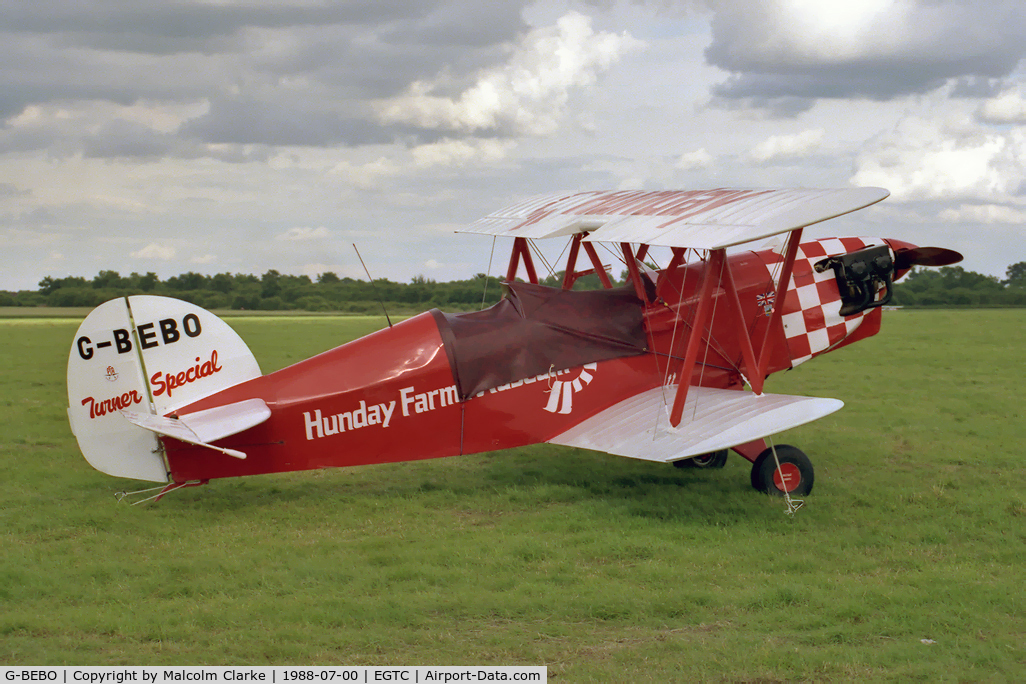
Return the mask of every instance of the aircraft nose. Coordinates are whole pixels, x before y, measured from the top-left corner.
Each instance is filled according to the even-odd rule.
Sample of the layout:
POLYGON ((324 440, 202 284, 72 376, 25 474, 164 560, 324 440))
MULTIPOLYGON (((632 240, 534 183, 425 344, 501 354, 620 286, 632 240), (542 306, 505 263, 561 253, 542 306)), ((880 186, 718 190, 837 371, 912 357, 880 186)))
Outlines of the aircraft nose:
POLYGON ((956 251, 944 248, 934 247, 919 247, 910 243, 894 239, 885 239, 886 243, 890 246, 895 255, 894 268, 895 272, 893 280, 899 280, 913 265, 930 266, 945 266, 961 262, 964 256, 956 251))
POLYGON ((896 254, 901 251, 905 251, 918 249, 917 245, 904 241, 891 238, 884 238, 884 242, 888 244, 893 252, 896 254))

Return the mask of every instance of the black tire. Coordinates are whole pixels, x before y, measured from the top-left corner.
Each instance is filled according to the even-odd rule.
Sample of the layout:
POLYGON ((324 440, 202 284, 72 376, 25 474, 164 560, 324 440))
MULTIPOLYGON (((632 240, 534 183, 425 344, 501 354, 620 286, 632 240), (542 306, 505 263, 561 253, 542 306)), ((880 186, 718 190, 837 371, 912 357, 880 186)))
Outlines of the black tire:
POLYGON ((713 452, 678 461, 673 462, 675 467, 682 468, 719 469, 724 467, 727 461, 728 454, 728 450, 725 449, 713 452))
POLYGON ((773 457, 773 448, 768 448, 761 453, 753 464, 751 472, 751 484, 758 491, 782 497, 785 491, 775 481, 775 477, 779 478, 777 467, 778 460, 791 489, 787 493, 796 496, 804 496, 811 492, 814 482, 814 469, 810 460, 801 450, 789 445, 779 445, 775 447, 777 459, 773 457), (797 482, 792 482, 797 476, 797 482))

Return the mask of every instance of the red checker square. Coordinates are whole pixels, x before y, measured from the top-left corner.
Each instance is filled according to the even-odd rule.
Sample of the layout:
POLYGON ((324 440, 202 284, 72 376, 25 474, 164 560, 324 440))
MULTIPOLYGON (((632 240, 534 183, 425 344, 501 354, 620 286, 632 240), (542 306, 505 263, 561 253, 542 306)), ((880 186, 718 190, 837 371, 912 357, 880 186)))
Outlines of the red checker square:
POLYGON ((797 295, 794 290, 789 290, 785 296, 784 305, 781 313, 784 314, 794 313, 801 310, 800 302, 797 295))
MULTIPOLYGON (((793 275, 793 280, 795 287, 800 287, 810 285, 815 282, 815 275, 812 270, 807 268, 800 272, 796 265, 793 275)), ((809 262, 801 262, 806 264, 809 262)))
POLYGON ((796 359, 811 356, 812 352, 809 339, 805 334, 801 336, 787 339, 787 344, 791 354, 791 359, 796 359))
POLYGON ((803 315, 806 325, 806 329, 810 331, 824 327, 825 323, 824 313, 822 307, 817 307, 819 306, 804 310, 803 315))
POLYGON ((823 304, 838 301, 840 301, 841 298, 836 286, 835 282, 832 278, 831 280, 823 281, 816 283, 817 292, 820 300, 823 304))
POLYGON ((845 237, 840 239, 846 251, 851 252, 861 250, 867 246, 866 242, 859 238, 851 237, 845 237))
POLYGON ((815 259, 826 256, 826 251, 822 244, 818 242, 812 242, 808 243, 803 243, 800 249, 806 258, 811 259, 815 259))
POLYGON ((829 326, 827 329, 829 344, 831 347, 843 340, 847 332, 846 326, 843 324, 829 326))

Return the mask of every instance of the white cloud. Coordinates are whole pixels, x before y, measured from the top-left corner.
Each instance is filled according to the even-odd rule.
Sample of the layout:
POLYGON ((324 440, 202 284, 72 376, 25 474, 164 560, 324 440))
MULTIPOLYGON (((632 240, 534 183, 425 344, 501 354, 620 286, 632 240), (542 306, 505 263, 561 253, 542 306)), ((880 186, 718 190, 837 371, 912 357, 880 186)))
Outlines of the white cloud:
POLYGON ((173 247, 156 243, 152 243, 139 250, 131 253, 131 257, 142 259, 169 261, 175 257, 177 250, 173 247))
POLYGON ((190 259, 190 263, 198 265, 206 265, 217 262, 217 257, 212 254, 205 254, 205 255, 194 257, 190 259))
POLYGON ((958 207, 942 210, 938 215, 939 220, 950 223, 1003 224, 1021 225, 1026 224, 1026 209, 1007 205, 987 204, 962 204, 958 207))
POLYGON ((438 261, 434 259, 429 259, 424 262, 424 266, 430 269, 435 269, 439 268, 443 265, 438 261))
POLYGON ((1022 37, 1024 26, 1021 0, 989 0, 983 12, 982 5, 964 0, 859 0, 710 0, 712 40, 705 54, 710 63, 732 73, 730 77, 714 89, 718 95, 748 105, 774 106, 772 110, 791 114, 809 108, 816 99, 866 97, 885 101, 905 94, 937 91, 954 78, 1005 78, 1011 76, 1026 53, 1022 37))
POLYGON ((755 146, 748 155, 758 163, 764 163, 777 159, 801 158, 810 155, 819 149, 825 135, 825 129, 814 129, 791 135, 784 135, 772 136, 755 146))
POLYGON ((982 121, 995 124, 1026 124, 1026 99, 1022 88, 1015 88, 1004 91, 996 97, 985 100, 977 111, 977 117, 982 121))
POLYGON ((851 180, 856 185, 874 185, 888 188, 894 201, 930 199, 977 199, 991 202, 1011 200, 1024 176, 1026 157, 1026 143, 1022 131, 1012 131, 1007 134, 975 129, 962 122, 945 123, 926 118, 908 117, 899 122, 893 131, 881 135, 867 145, 856 159, 856 171, 851 180))
POLYGON ((779 0, 770 4, 777 21, 775 40, 770 40, 764 47, 790 48, 812 62, 826 62, 843 61, 868 55, 888 54, 898 50, 906 38, 902 28, 908 19, 909 3, 903 0, 861 0, 855 3, 848 0, 779 0))
POLYGON ((322 239, 330 237, 330 232, 325 226, 315 227, 293 227, 284 233, 277 235, 275 239, 279 241, 304 241, 322 239))
POLYGON ((436 94, 447 85, 445 77, 441 76, 432 81, 417 81, 400 97, 380 102, 378 108, 381 119, 387 123, 407 123, 429 129, 472 132, 484 130, 503 130, 522 135, 544 136, 555 131, 567 106, 571 90, 592 85, 598 77, 626 52, 643 45, 627 33, 593 32, 590 18, 576 12, 568 12, 553 26, 536 29, 527 34, 515 48, 506 64, 479 72, 475 84, 455 97, 436 94))
POLYGON ((378 186, 384 180, 400 174, 403 169, 392 160, 382 156, 376 160, 361 164, 355 164, 347 160, 340 162, 331 170, 358 189, 366 190, 378 186))
POLYGON ((439 142, 426 144, 413 148, 411 152, 418 167, 445 166, 459 166, 474 162, 494 162, 502 160, 506 155, 508 150, 515 146, 514 141, 509 141, 490 139, 475 139, 457 140, 447 139, 439 142))
POLYGON ((709 167, 714 159, 704 147, 694 151, 682 154, 676 163, 675 168, 681 170, 694 170, 709 167))

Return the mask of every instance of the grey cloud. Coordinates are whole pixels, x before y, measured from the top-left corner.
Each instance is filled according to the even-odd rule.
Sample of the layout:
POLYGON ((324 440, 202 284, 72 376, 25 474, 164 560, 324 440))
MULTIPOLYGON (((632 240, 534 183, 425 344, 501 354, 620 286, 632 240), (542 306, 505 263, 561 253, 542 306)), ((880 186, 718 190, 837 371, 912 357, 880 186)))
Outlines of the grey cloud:
POLYGON ((81 142, 83 155, 88 158, 141 159, 156 159, 173 156, 177 157, 194 158, 200 156, 195 145, 189 146, 174 136, 160 133, 140 124, 119 119, 115 119, 102 126, 96 133, 86 136, 81 142), (193 148, 189 154, 188 147, 193 148))
POLYGON ((21 190, 15 185, 8 183, 0 183, 0 199, 31 195, 31 191, 27 190, 21 190))
POLYGON ((0 121, 11 119, 30 105, 106 100, 117 104, 210 102, 210 111, 168 135, 117 122, 89 137, 68 130, 0 130, 0 150, 49 148, 63 154, 79 145, 89 156, 192 156, 208 144, 322 145, 379 143, 414 134, 421 141, 438 136, 403 125, 380 126, 370 114, 368 101, 402 94, 412 82, 447 73, 457 85, 481 68, 503 60, 510 42, 524 30, 520 3, 482 3, 471 0, 414 0, 217 5, 193 2, 126 2, 32 3, 0 1, 0 121))
POLYGON ((475 48, 486 47, 511 40, 520 32, 528 29, 520 14, 526 2, 475 3, 471 1, 454 12, 452 6, 438 6, 416 23, 406 20, 397 23, 382 32, 382 39, 394 45, 405 44, 452 46, 475 48))
POLYGON ((978 77, 964 77, 955 80, 950 95, 956 98, 983 99, 998 96, 1007 86, 1006 79, 978 77))
POLYGON ((715 12, 712 22, 712 42, 704 53, 708 62, 731 73, 731 77, 715 89, 714 95, 726 99, 772 98, 801 98, 805 99, 862 97, 881 100, 933 90, 956 78, 964 89, 1008 76, 1026 54, 1026 46, 1021 39, 1026 24, 1019 0, 1000 0, 988 4, 985 12, 976 1, 962 0, 910 3, 911 11, 902 15, 899 3, 883 14, 864 18, 866 24, 849 36, 844 32, 851 27, 826 27, 827 35, 837 35, 839 49, 816 41, 806 27, 797 26, 781 13, 777 4, 766 1, 723 0, 714 4, 715 12))
POLYGON ((227 38, 251 28, 276 29, 312 25, 375 24, 424 14, 435 2, 414 0, 325 2, 258 4, 215 4, 195 2, 123 2, 98 0, 69 3, 29 3, 15 0, 0 3, 0 31, 64 36, 65 44, 100 49, 129 50, 158 54, 186 51, 216 52, 224 49, 227 38))
POLYGON ((372 143, 391 142, 392 137, 389 132, 366 120, 346 116, 334 111, 318 108, 310 103, 287 101, 230 100, 222 99, 213 102, 209 113, 186 123, 179 133, 210 143, 234 143, 239 144, 262 143, 273 145, 314 145, 321 146, 342 144, 351 145, 372 143))

